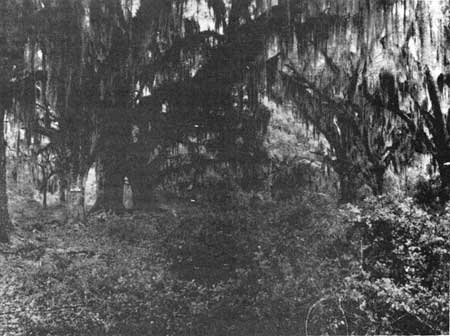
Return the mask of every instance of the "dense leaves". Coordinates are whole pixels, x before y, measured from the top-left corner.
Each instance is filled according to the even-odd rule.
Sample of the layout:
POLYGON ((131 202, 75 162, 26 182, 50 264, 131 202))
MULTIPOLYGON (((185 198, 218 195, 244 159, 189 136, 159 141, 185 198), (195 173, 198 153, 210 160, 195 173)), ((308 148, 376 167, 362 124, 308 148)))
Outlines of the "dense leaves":
POLYGON ((436 334, 445 333, 448 328, 448 306, 449 240, 448 214, 436 215, 428 213, 413 203, 411 199, 400 201, 390 197, 374 199, 366 203, 362 209, 355 209, 354 230, 349 230, 353 248, 353 258, 360 256, 359 265, 361 270, 346 279, 346 290, 350 298, 360 306, 351 310, 349 317, 357 333, 369 333, 436 334))

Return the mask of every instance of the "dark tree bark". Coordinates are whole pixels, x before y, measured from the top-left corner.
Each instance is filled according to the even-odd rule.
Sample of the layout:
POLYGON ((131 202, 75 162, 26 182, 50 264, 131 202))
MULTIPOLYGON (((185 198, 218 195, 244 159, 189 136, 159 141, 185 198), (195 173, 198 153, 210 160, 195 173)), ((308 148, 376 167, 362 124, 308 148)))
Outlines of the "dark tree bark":
POLYGON ((336 172, 338 176, 340 186, 339 190, 340 194, 339 201, 342 203, 347 203, 355 201, 357 197, 358 190, 363 184, 354 164, 348 160, 337 159, 333 165, 333 167, 336 172))
POLYGON ((375 190, 374 190, 376 195, 382 195, 384 190, 384 177, 386 170, 387 167, 382 165, 379 165, 373 169, 373 173, 375 177, 375 190))
POLYGON ((107 210, 120 211, 124 209, 122 202, 123 184, 124 177, 129 175, 129 166, 127 162, 129 140, 131 132, 129 126, 125 109, 113 108, 115 109, 105 109, 101 124, 100 122, 101 132, 99 150, 96 163, 97 191, 97 199, 91 211, 107 210))
POLYGON ((440 99, 441 99, 436 83, 428 67, 425 71, 425 79, 432 107, 432 115, 424 108, 421 109, 421 113, 423 114, 432 135, 432 139, 434 146, 434 157, 438 165, 441 181, 442 189, 448 192, 445 198, 449 199, 448 189, 450 186, 450 130, 449 115, 445 116, 441 109, 440 99))
POLYGON ((86 143, 83 142, 83 137, 87 136, 81 128, 84 121, 82 118, 72 118, 68 124, 73 125, 73 129, 65 129, 69 134, 70 139, 67 143, 67 149, 70 154, 67 167, 69 167, 68 182, 68 187, 66 205, 68 223, 75 223, 80 222, 84 223, 86 218, 85 207, 85 200, 84 196, 85 192, 85 183, 87 179, 89 168, 86 155, 87 155, 86 143))
POLYGON ((4 139, 4 122, 3 124, 5 109, 1 104, 0 107, 0 118, 1 122, 0 133, 0 242, 9 242, 9 233, 12 226, 8 210, 7 184, 6 183, 6 142, 4 139))
POLYGON ((65 174, 60 174, 59 179, 59 198, 60 204, 65 204, 66 200, 66 179, 64 175, 65 174))
POLYGON ((97 198, 95 204, 91 210, 92 211, 107 210, 111 210, 115 211, 123 209, 122 200, 123 174, 123 164, 122 159, 118 157, 112 152, 110 157, 107 153, 100 154, 96 164, 97 192, 97 198))

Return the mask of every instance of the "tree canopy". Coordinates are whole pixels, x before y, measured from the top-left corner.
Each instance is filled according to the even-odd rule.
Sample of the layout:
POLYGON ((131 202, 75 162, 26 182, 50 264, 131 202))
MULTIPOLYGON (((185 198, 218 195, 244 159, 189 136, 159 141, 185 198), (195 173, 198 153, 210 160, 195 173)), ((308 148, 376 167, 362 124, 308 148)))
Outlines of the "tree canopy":
MULTIPOLYGON (((17 7, 21 26, 4 30, 14 49, 24 50, 21 67, 16 67, 16 73, 20 72, 20 90, 15 90, 17 118, 25 125, 28 140, 50 142, 35 151, 50 152, 57 158, 55 172, 62 188, 83 188, 83 180, 94 162, 98 173, 98 207, 120 208, 119 192, 125 175, 129 175, 142 198, 159 183, 186 179, 196 183, 209 170, 229 171, 245 188, 252 188, 266 178, 271 159, 263 145, 270 117, 270 103, 287 106, 312 129, 317 139, 324 137, 328 149, 321 154, 322 161, 338 175, 342 200, 350 200, 364 183, 376 194, 382 194, 385 171, 391 166, 398 173, 409 165, 415 153, 430 153, 440 173, 443 186, 448 186, 449 159, 446 86, 449 78, 447 71, 448 15, 446 6, 425 1, 299 1, 183 1, 179 0, 105 1, 72 0, 56 1, 9 2, 17 7)), ((8 73, 5 80, 11 80, 15 75, 8 73)))

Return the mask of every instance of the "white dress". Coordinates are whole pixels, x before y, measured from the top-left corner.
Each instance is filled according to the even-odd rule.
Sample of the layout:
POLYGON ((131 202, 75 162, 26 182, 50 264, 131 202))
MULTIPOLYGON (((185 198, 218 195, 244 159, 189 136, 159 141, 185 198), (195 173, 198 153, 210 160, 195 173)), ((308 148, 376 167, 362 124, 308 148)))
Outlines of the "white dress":
POLYGON ((129 210, 133 209, 134 205, 133 200, 133 194, 131 186, 129 183, 125 183, 123 189, 123 205, 125 208, 125 209, 129 210))

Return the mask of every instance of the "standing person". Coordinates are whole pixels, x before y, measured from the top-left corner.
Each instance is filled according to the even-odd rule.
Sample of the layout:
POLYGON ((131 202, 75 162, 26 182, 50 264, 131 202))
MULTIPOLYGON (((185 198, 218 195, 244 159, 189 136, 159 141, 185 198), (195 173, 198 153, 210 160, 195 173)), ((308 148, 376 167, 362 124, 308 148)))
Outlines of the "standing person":
POLYGON ((127 211, 129 211, 133 210, 134 206, 133 197, 133 193, 128 177, 126 177, 124 178, 123 197, 123 205, 127 211))

